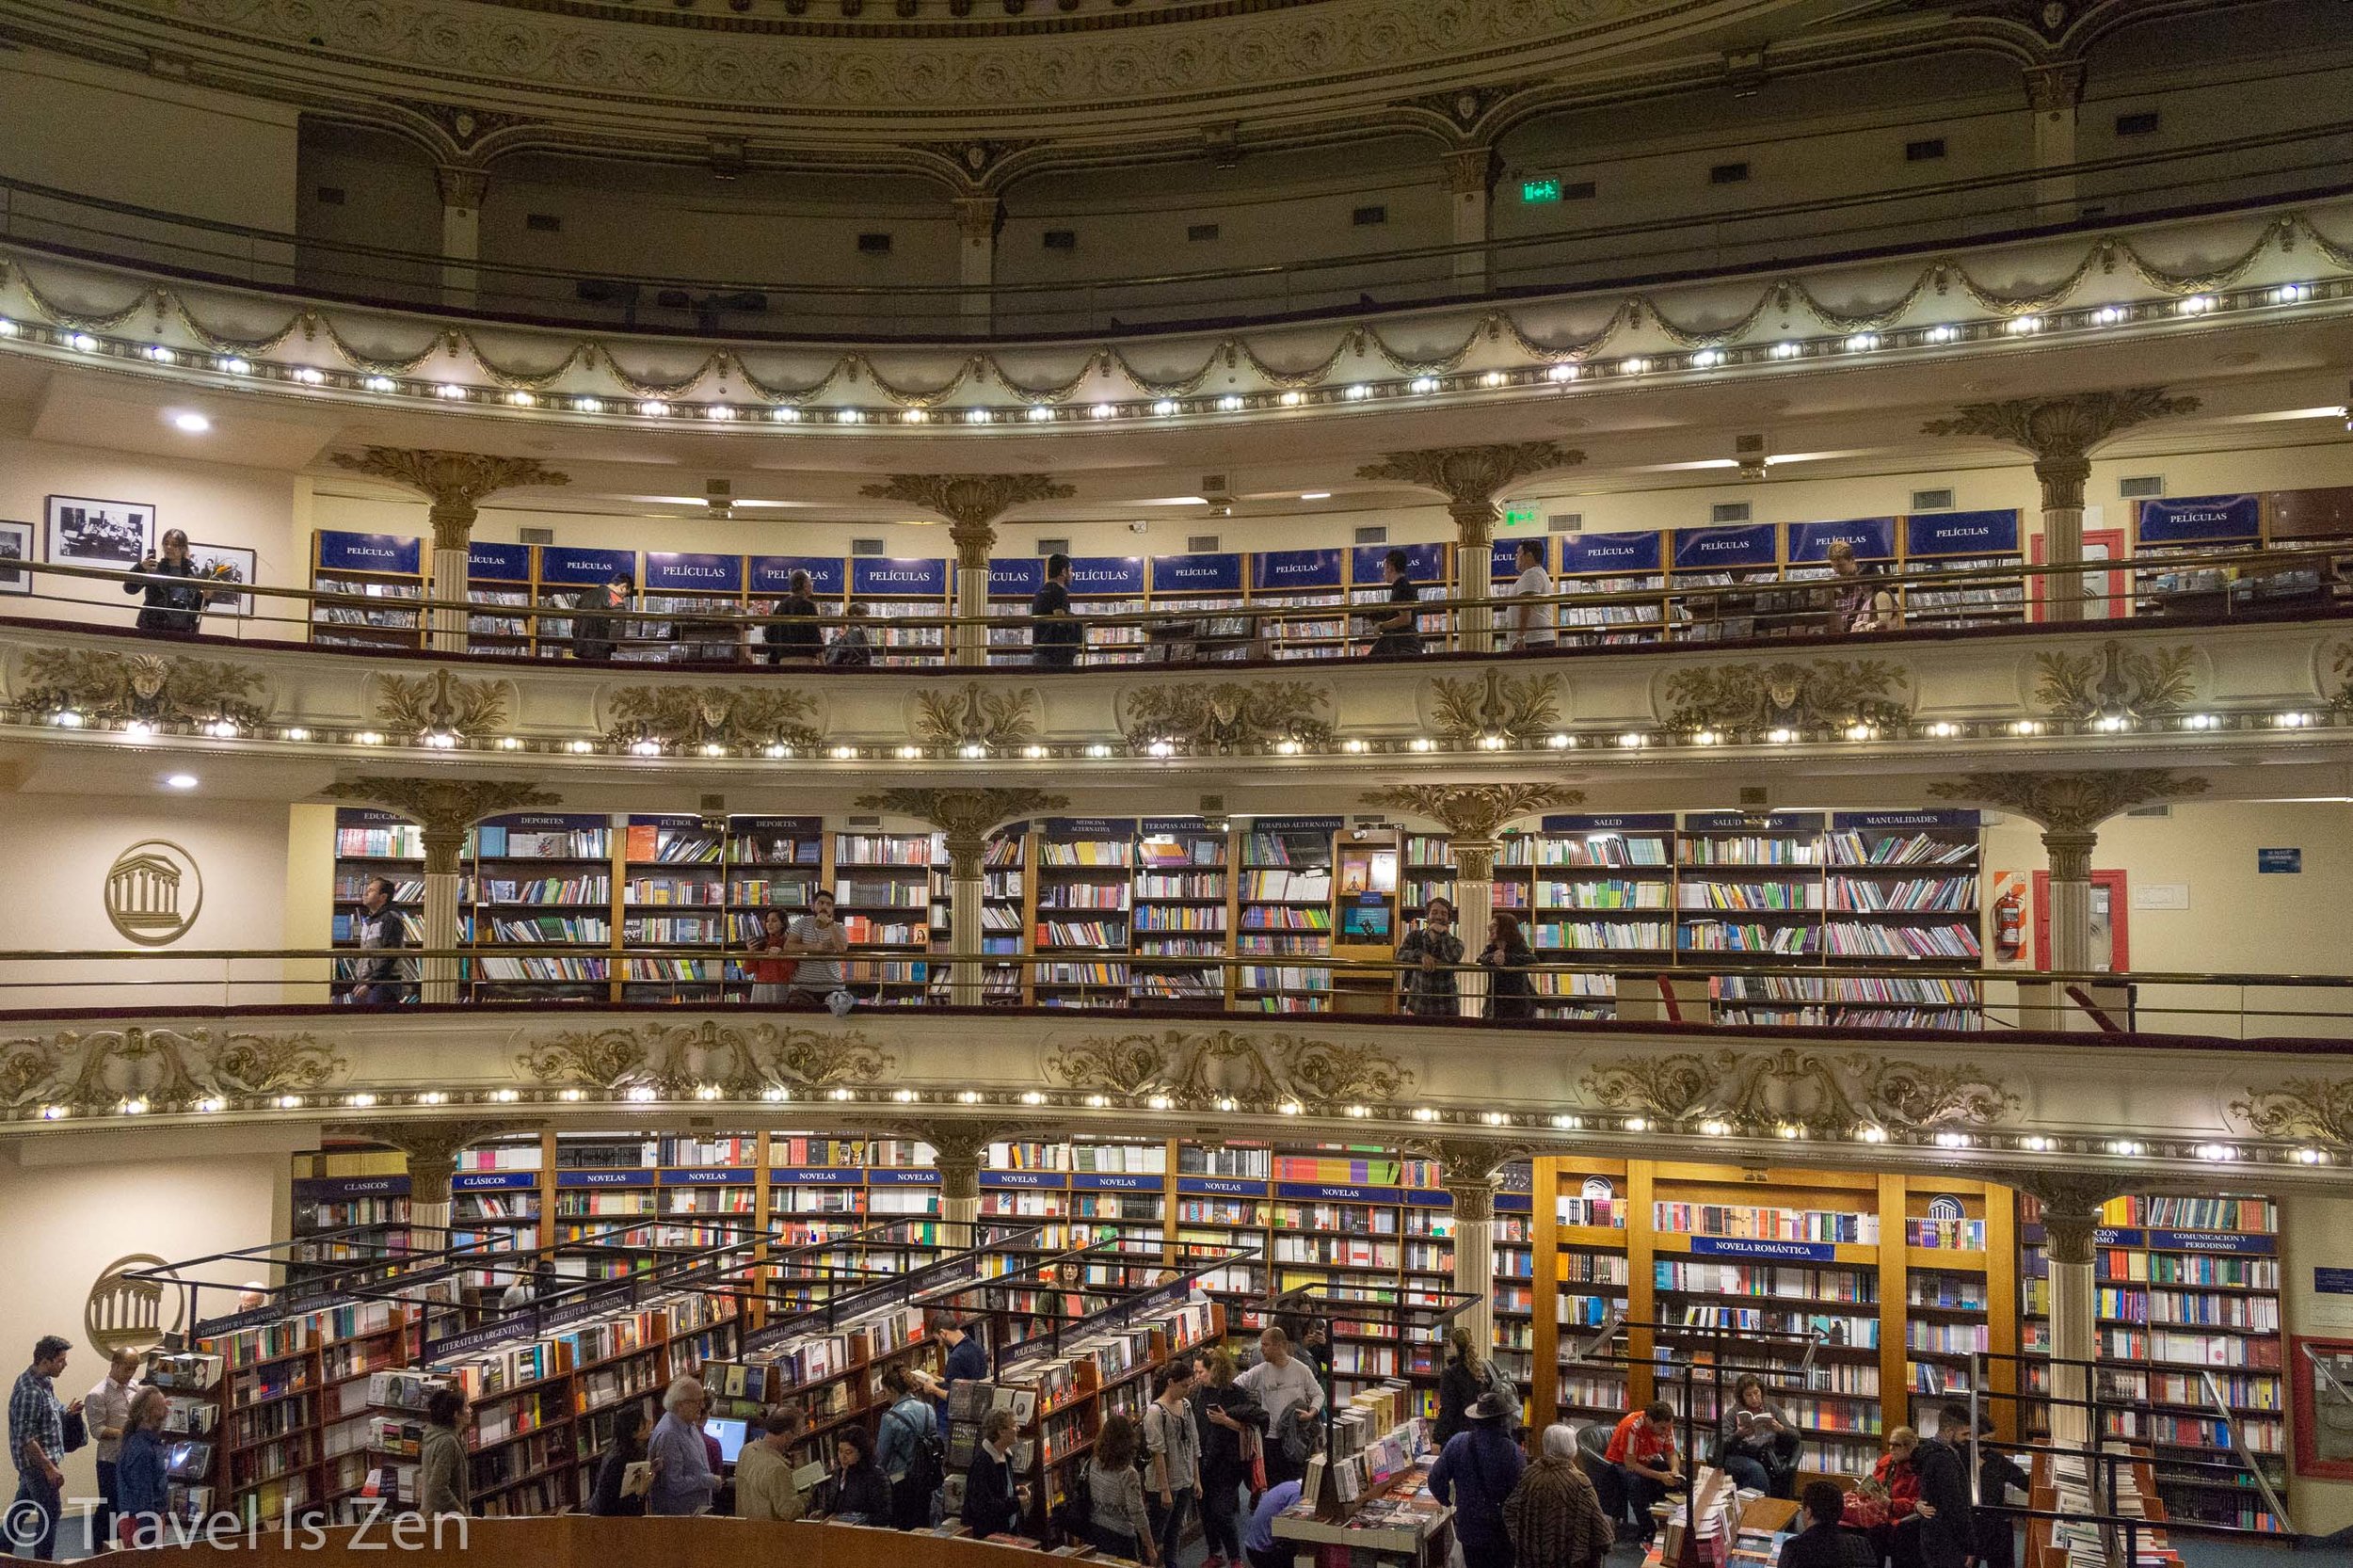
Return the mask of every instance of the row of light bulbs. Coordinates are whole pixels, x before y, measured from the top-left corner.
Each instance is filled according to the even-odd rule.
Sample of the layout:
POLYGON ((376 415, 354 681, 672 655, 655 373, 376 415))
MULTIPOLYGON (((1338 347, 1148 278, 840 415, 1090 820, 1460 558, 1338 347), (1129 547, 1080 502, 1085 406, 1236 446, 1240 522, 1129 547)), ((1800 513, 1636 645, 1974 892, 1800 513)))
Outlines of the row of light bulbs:
MULTIPOLYGON (((1954 1129, 1904 1133, 1865 1122, 1833 1139, 1874 1145, 1908 1144, 1957 1152, 1974 1149, 2127 1158, 2192 1159, 2208 1163, 2272 1163, 2317 1166, 2333 1162, 2329 1152, 2314 1145, 2252 1147, 2221 1142, 1977 1133, 1954 1129)), ((287 1094, 238 1102, 237 1109, 299 1110, 310 1106, 360 1110, 403 1104, 427 1108, 468 1103, 512 1105, 525 1100, 582 1103, 592 1097, 634 1105, 662 1104, 662 1094, 652 1086, 635 1085, 615 1092, 573 1088, 527 1092, 510 1088, 466 1092, 434 1090, 382 1095, 364 1091, 319 1097, 287 1094)), ((1143 1109, 1162 1113, 1177 1109, 1170 1096, 961 1090, 945 1096, 907 1087, 887 1090, 836 1086, 815 1096, 820 1102, 919 1105, 935 1100, 967 1106, 1016 1103, 1026 1108, 1143 1109)), ((1641 1115, 1470 1112, 1419 1105, 1405 1112, 1405 1119, 1419 1125, 1446 1124, 1646 1135, 1682 1130, 1641 1115)), ((1705 1118, 1690 1129, 1708 1139, 1728 1138, 1738 1130, 1728 1121, 1705 1118)), ((1784 1142, 1823 1141, 1793 1122, 1775 1126, 1772 1135, 1784 1142)), ((734 1099, 723 1086, 705 1082, 691 1092, 695 1104, 734 1099)), ((764 1104, 787 1103, 796 1097, 788 1086, 768 1085, 757 1096, 764 1104)), ((134 1117, 151 1112, 150 1101, 135 1097, 117 1102, 116 1114, 134 1117)), ((232 1108, 226 1098, 211 1096, 195 1103, 197 1112, 215 1115, 232 1108)), ((1349 1119, 1372 1120, 1376 1107, 1355 1102, 1342 1111, 1349 1119)), ((56 1123, 72 1116, 68 1107, 44 1105, 40 1118, 56 1123)), ((1305 1115, 1301 1102, 1284 1099, 1274 1108, 1281 1116, 1305 1115)), ((1235 1098, 1220 1098, 1213 1108, 1228 1114, 1244 1109, 1235 1098)), ((1384 1119, 1393 1119, 1397 1107, 1381 1107, 1384 1119)))
POLYGON ((136 359, 156 365, 386 396, 422 397, 440 402, 662 422, 690 417, 711 423, 840 426, 1116 421, 1256 412, 1522 388, 1565 388, 1576 382, 1865 355, 1887 349, 2002 342, 2059 332, 2095 332, 2121 326, 2295 306, 2339 296, 2353 284, 2296 282, 2049 312, 1999 315, 1966 322, 1861 331, 1734 346, 1705 346, 1684 352, 1566 360, 1545 366, 1391 377, 1324 388, 1080 403, 1025 400, 993 408, 817 408, 788 402, 736 403, 545 393, 287 364, 232 354, 211 354, 0 317, 0 337, 60 346, 77 353, 136 359))
MULTIPOLYGON (((1829 732, 1779 727, 1758 731, 1703 728, 1691 730, 1557 731, 1542 737, 1490 734, 1453 744, 1430 737, 1344 738, 1330 745, 1289 737, 1243 750, 1276 756, 1525 752, 1791 744, 1836 738, 1854 743, 2094 734, 2298 730, 2344 725, 2352 716, 2337 710, 2292 709, 2270 712, 2200 712, 2149 717, 2115 713, 2083 720, 1945 721, 1849 725, 1829 732)), ((405 741, 378 730, 317 730, 301 725, 256 728, 255 738, 376 747, 402 744, 442 752, 463 749, 657 758, 676 752, 716 759, 739 754, 791 760, 803 751, 781 742, 744 749, 712 742, 676 747, 649 737, 625 742, 577 738, 562 741, 506 736, 477 744, 448 730, 426 730, 405 741)), ((835 744, 807 750, 808 758, 841 761, 892 759, 899 761, 1105 759, 1133 755, 1128 742, 993 746, 977 742, 952 745, 835 744)), ((1193 754, 1193 747, 1165 736, 1133 748, 1157 760, 1193 754)), ((119 733, 135 744, 154 741, 168 728, 135 718, 120 725, 119 733)), ((246 727, 225 716, 194 727, 203 736, 226 740, 244 737, 246 727)), ((93 728, 93 720, 76 708, 51 710, 45 722, 66 730, 93 728)))

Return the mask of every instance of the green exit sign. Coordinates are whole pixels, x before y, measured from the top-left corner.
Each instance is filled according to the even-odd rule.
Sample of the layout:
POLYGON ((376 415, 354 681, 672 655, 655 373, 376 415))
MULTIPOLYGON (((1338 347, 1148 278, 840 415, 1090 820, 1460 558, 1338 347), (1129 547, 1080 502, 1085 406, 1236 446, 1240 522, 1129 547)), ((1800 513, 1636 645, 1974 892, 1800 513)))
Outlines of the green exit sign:
POLYGON ((1506 504, 1502 509, 1502 524, 1508 528, 1531 525, 1539 521, 1539 511, 1534 504, 1506 504))
POLYGON ((1525 179, 1522 184, 1522 199, 1525 203, 1559 202, 1562 195, 1561 182, 1556 178, 1525 179))

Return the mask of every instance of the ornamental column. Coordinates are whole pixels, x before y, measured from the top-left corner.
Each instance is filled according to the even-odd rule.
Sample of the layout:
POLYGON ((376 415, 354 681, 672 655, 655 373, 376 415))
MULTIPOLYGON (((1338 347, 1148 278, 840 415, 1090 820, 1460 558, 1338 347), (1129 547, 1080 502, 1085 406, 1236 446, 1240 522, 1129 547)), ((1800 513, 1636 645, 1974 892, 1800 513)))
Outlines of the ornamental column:
POLYGON ((957 552, 953 606, 957 621, 949 639, 949 663, 980 667, 987 663, 987 630, 981 619, 987 615, 989 558, 996 540, 994 522, 1016 504, 1073 496, 1076 488, 1039 472, 1005 474, 894 474, 886 481, 862 487, 862 495, 915 504, 947 517, 957 552))
POLYGON ((1453 1290, 1475 1300, 1457 1319, 1483 1355, 1494 1349, 1494 1199, 1503 1165, 1529 1154, 1523 1145, 1448 1139, 1408 1143, 1408 1153, 1439 1162, 1441 1183, 1452 1201, 1453 1290))
POLYGON ((2120 1191, 2115 1178, 2089 1173, 2035 1171, 2010 1176, 2011 1184, 2038 1200, 2048 1268, 2046 1310, 2049 1334, 2051 1405, 2047 1413, 2054 1445, 2085 1448, 2092 1440, 2089 1413, 2083 1404, 2095 1385, 2087 1364, 2100 1360, 2096 1313, 2095 1237, 2104 1204, 2120 1191), (2079 1401, 2071 1407, 2057 1400, 2079 1401))
POLYGON ((560 798, 528 784, 500 781, 362 776, 330 785, 324 792, 333 797, 367 801, 397 812, 421 825, 425 856, 423 922, 424 948, 434 954, 420 960, 420 1000, 428 1003, 455 1003, 457 999, 458 959, 451 952, 460 946, 461 856, 467 831, 484 817, 502 812, 553 806, 560 798))
MULTIPOLYGON (((1457 598, 1484 600, 1491 595, 1489 563, 1493 531, 1502 490, 1528 476, 1581 463, 1585 454, 1548 440, 1394 452, 1356 471, 1360 479, 1400 483, 1434 490, 1448 497, 1448 511, 1455 525, 1454 592, 1457 598)), ((1494 648, 1492 607, 1480 603, 1456 610, 1457 646, 1467 651, 1485 652, 1494 648)))
POLYGON ((1491 238, 1492 196, 1497 165, 1492 147, 1481 146, 1451 150, 1444 154, 1443 176, 1452 224, 1452 238, 1457 248, 1453 263, 1453 275, 1459 293, 1481 294, 1488 289, 1488 255, 1486 248, 1491 238))
MULTIPOLYGON (((1930 786, 1930 794, 2011 809, 2040 824, 2047 860, 2052 970, 2060 974, 2091 970, 2091 861, 2100 823, 2135 807, 2202 793, 2209 784, 2203 777, 2178 776, 2168 770, 2140 769, 2101 772, 1976 774, 1930 786)), ((2077 1008, 2061 1009, 2057 1027, 2088 1029, 2094 1023, 2077 1008)))
POLYGON ((1002 214, 1001 200, 996 194, 954 198, 959 236, 959 283, 962 289, 958 307, 965 329, 984 333, 993 327, 994 253, 1002 214))
MULTIPOLYGON (((2034 472, 2041 488, 2041 527, 2045 563, 2062 567, 2081 563, 2084 488, 2089 475, 2090 450, 2125 430, 2158 418, 2193 412, 2201 405, 2197 397, 2169 395, 2158 386, 2055 397, 2016 399, 1961 406, 1956 418, 1928 422, 1922 428, 1927 435, 1977 437, 2024 448, 2034 456, 2034 472)), ((2084 619, 2085 579, 2063 573, 2045 578, 2044 615, 2050 621, 2084 619)))
MULTIPOLYGON (((2033 166, 2039 170, 2071 170, 2077 158, 2078 108, 2085 78, 2085 66, 2078 60, 2025 68, 2025 84, 2030 110, 2033 166)), ((2076 215, 2077 181, 2072 171, 2038 179, 2035 185, 2038 219, 2046 222, 2073 221, 2076 215)))
POLYGON ((1028 789, 902 789, 858 798, 859 808, 910 817, 930 824, 944 834, 951 863, 951 942, 950 996, 953 1005, 980 1007, 984 998, 984 969, 981 961, 984 898, 984 861, 988 832, 1010 820, 1065 808, 1068 797, 1028 789))
MULTIPOLYGON (((979 1172, 991 1142, 1014 1129, 1003 1125, 978 1121, 931 1121, 902 1124, 894 1131, 932 1146, 940 1183, 940 1218, 953 1225, 974 1226, 979 1217, 979 1172)), ((968 1245, 978 1239, 968 1234, 964 1240, 968 1245)))
POLYGON ((442 165, 436 168, 437 185, 441 204, 440 252, 445 261, 440 272, 440 300, 443 305, 470 309, 477 300, 478 276, 476 265, 480 253, 480 209, 487 191, 487 172, 462 165, 442 165))
POLYGON ((495 492, 520 488, 568 485, 569 475, 544 468, 537 460, 432 449, 408 449, 370 446, 358 456, 336 454, 333 460, 340 467, 421 491, 431 500, 428 516, 433 531, 433 546, 425 592, 437 605, 427 613, 428 647, 437 651, 464 653, 468 646, 468 568, 470 536, 482 501, 495 492))
POLYGON ((452 1213, 452 1181, 456 1170, 456 1156, 467 1147, 489 1138, 529 1129, 540 1124, 517 1120, 458 1120, 455 1121, 373 1121, 335 1126, 329 1131, 388 1145, 405 1153, 410 1188, 408 1252, 433 1253, 448 1248, 452 1213))
POLYGON ((1521 817, 1581 803, 1583 792, 1534 782, 1503 784, 1397 786, 1363 795, 1365 804, 1430 818, 1447 828, 1456 866, 1455 901, 1465 968, 1457 978, 1461 1015, 1471 1017, 1482 1016, 1488 987, 1488 974, 1476 967, 1492 933, 1494 869, 1501 828, 1521 817))

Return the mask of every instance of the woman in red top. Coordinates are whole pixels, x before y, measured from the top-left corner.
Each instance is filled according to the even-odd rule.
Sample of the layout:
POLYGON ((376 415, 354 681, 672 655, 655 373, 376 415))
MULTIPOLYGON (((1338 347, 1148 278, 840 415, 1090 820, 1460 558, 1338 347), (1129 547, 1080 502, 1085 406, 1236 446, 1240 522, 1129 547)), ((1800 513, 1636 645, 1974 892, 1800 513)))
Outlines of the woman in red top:
POLYGON ((1915 1431, 1900 1426, 1887 1435, 1887 1450, 1874 1467, 1873 1477, 1887 1492, 1885 1522, 1874 1524, 1869 1532, 1881 1554, 1897 1568, 1918 1568, 1922 1560, 1920 1551, 1920 1520, 1916 1511, 1920 1496, 1920 1480, 1913 1461, 1918 1440, 1915 1431))
MULTIPOLYGON (((797 967, 797 961, 773 957, 760 957, 750 963, 752 981, 751 1000, 756 1004, 782 1005, 786 1001, 787 991, 797 967)), ((775 952, 784 951, 787 939, 785 919, 780 911, 772 908, 761 911, 760 935, 750 946, 753 952, 775 952)))

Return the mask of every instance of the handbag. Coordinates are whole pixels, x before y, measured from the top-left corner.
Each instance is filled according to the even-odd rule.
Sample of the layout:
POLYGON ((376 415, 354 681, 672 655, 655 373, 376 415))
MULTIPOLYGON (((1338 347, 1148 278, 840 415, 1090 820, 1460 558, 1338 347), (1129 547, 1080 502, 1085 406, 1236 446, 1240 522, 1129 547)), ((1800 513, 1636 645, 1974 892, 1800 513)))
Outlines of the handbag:
POLYGON ((1250 1490, 1254 1505, 1268 1490, 1269 1484, 1266 1471, 1263 1437, 1256 1427, 1248 1427, 1239 1435, 1241 1448, 1247 1464, 1250 1490))

